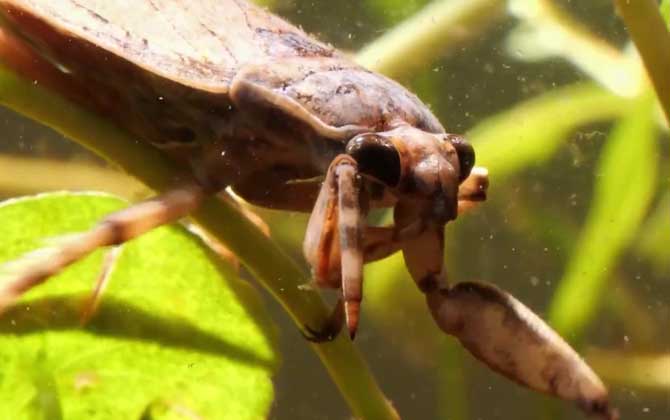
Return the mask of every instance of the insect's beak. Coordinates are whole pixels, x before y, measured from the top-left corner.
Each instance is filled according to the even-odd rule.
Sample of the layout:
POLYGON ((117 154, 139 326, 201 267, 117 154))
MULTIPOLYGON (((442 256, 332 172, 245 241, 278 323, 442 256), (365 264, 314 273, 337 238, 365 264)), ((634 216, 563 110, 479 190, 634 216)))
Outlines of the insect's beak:
POLYGON ((440 194, 435 198, 433 206, 433 216, 436 223, 443 225, 456 218, 458 211, 458 178, 451 176, 440 176, 440 194))
POLYGON ((424 224, 435 225, 443 225, 456 218, 457 210, 459 181, 457 168, 444 158, 435 154, 425 157, 413 170, 413 186, 414 190, 410 200, 407 204, 415 208, 414 218, 421 220, 424 224))
POLYGON ((422 215, 428 223, 443 226, 448 222, 456 218, 458 205, 458 189, 459 185, 458 172, 446 159, 440 159, 438 162, 436 191, 428 197, 428 201, 426 210, 422 215))
POLYGON ((458 210, 458 181, 453 179, 445 179, 434 185, 432 189, 424 194, 413 195, 407 198, 399 200, 396 204, 394 214, 396 228, 404 234, 401 236, 413 236, 430 229, 443 229, 448 222, 456 218, 458 210))
POLYGON ((406 265, 412 277, 422 291, 427 292, 439 286, 442 273, 444 245, 444 223, 437 223, 428 219, 421 218, 418 214, 425 213, 424 209, 418 207, 416 202, 404 201, 397 204, 394 213, 395 225, 401 227, 399 235, 408 238, 403 241, 402 250, 406 265))

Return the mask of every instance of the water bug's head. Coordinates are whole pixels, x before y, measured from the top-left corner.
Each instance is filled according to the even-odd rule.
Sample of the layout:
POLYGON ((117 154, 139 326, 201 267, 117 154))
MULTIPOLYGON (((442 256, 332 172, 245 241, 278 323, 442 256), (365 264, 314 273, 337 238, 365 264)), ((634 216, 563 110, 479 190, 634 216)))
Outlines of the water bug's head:
POLYGON ((364 133, 355 137, 347 143, 346 152, 357 161, 360 173, 381 183, 397 198, 396 212, 407 213, 407 222, 419 220, 427 224, 443 225, 456 217, 458 201, 458 188, 460 183, 467 178, 474 165, 475 158, 473 148, 462 136, 443 133, 429 133, 408 125, 402 125, 389 131, 377 133, 364 133))

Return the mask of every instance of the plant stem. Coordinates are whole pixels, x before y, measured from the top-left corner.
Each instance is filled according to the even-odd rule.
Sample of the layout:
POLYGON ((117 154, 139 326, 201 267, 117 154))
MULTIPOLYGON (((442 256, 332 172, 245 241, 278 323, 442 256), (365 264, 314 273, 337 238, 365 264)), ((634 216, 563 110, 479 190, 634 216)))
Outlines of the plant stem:
POLYGON ((669 124, 670 124, 670 36, 655 0, 615 0, 615 4, 619 13, 622 17, 643 61, 669 124))
POLYGON ((362 49, 354 59, 363 66, 391 77, 398 77, 425 66, 469 37, 478 35, 481 27, 490 23, 503 14, 505 2, 498 0, 442 0, 431 3, 417 13, 362 49))
POLYGON ((94 164, 43 158, 32 158, 20 156, 0 155, 0 195, 6 196, 19 195, 29 195, 47 191, 64 190, 85 190, 98 189, 119 196, 127 198, 131 197, 146 188, 132 177, 109 168, 102 168, 94 164))
MULTIPOLYGON (((151 188, 159 192, 171 188, 184 173, 159 150, 136 140, 109 122, 87 111, 38 85, 29 82, 0 65, 0 103, 46 125, 113 162, 151 188)), ((213 197, 204 202, 202 208, 193 214, 193 219, 215 238, 228 246, 257 277, 259 281, 282 305, 301 329, 308 325, 316 330, 326 323, 330 314, 317 292, 299 290, 297 286, 307 280, 308 276, 270 240, 265 237, 250 221, 230 205, 213 197)), ((332 342, 312 345, 342 393, 355 416, 366 419, 398 419, 398 415, 382 394, 364 360, 344 333, 332 342)))
POLYGON ((626 350, 616 351, 592 348, 587 353, 587 359, 589 363, 605 381, 619 384, 625 387, 642 388, 649 390, 659 390, 666 393, 670 388, 670 377, 667 373, 670 369, 670 354, 666 353, 652 354, 635 354, 626 350))

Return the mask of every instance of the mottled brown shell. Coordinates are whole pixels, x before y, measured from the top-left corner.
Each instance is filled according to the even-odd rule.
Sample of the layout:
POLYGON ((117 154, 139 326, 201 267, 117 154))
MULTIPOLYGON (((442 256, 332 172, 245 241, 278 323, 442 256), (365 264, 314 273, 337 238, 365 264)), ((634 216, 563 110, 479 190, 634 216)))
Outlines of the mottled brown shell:
POLYGON ((275 16, 241 1, 226 1, 152 0, 148 1, 72 0, 2 0, 2 4, 8 17, 19 25, 22 32, 32 39, 48 34, 47 27, 67 38, 67 42, 78 44, 87 42, 133 64, 146 71, 194 88, 216 92, 226 92, 234 75, 245 62, 263 61, 266 57, 303 56, 331 57, 336 53, 332 48, 309 38, 305 33, 275 16))
POLYGON ((395 82, 357 66, 332 47, 315 40, 299 29, 258 7, 241 0, 87 0, 0 0, 3 15, 12 28, 30 41, 42 55, 61 65, 90 90, 85 99, 132 131, 155 144, 207 139, 230 135, 231 116, 227 108, 253 107, 260 103, 276 108, 314 129, 318 137, 345 140, 357 132, 385 130, 401 121, 430 132, 443 132, 441 125, 417 98, 395 82))

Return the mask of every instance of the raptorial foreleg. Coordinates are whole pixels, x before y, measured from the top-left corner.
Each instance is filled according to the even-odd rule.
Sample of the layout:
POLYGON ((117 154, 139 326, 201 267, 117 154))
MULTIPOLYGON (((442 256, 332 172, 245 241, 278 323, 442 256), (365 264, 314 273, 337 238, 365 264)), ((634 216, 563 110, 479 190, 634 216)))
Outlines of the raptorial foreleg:
POLYGON ((425 296, 433 318, 443 331, 456 337, 471 354, 495 370, 513 380, 530 388, 551 394, 564 399, 574 401, 588 413, 609 420, 617 419, 617 412, 609 407, 607 390, 597 376, 573 349, 539 317, 512 296, 492 285, 479 283, 460 283, 453 286, 448 285, 442 267, 443 249, 441 228, 436 227, 427 229, 415 238, 403 244, 403 253, 410 272, 425 296))
POLYGON ((528 308, 506 292, 490 284, 469 282, 457 284, 450 288, 442 288, 429 291, 426 295, 427 302, 434 319, 442 330, 454 336, 477 358, 496 371, 530 388, 557 396, 563 399, 574 401, 589 414, 609 420, 618 418, 616 411, 609 407, 607 390, 598 377, 577 353, 551 328, 528 308))
POLYGON ((338 202, 342 282, 342 288, 345 318, 350 337, 353 339, 357 330, 359 319, 360 307, 362 299, 363 261, 362 236, 364 217, 360 201, 360 188, 356 165, 352 158, 340 162, 335 169, 338 182, 338 202))
POLYGON ((344 302, 344 314, 350 337, 354 336, 358 325, 360 305, 362 298, 362 277, 363 257, 362 234, 365 210, 361 203, 360 181, 355 160, 347 155, 340 155, 331 163, 309 221, 303 249, 307 260, 312 267, 315 283, 321 287, 342 288, 342 298, 344 302))

